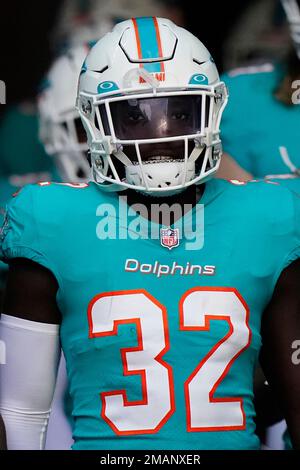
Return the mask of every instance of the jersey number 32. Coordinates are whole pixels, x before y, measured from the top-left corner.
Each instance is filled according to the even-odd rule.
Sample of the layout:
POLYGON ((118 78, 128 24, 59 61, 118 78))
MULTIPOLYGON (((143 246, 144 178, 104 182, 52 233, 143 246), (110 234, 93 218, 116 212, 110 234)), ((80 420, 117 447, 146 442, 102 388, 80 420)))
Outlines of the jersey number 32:
MULTIPOLYGON (((163 356, 170 349, 167 315, 166 308, 145 290, 135 290, 104 293, 96 296, 88 306, 89 338, 117 335, 119 324, 136 324, 138 346, 120 350, 125 375, 140 375, 142 387, 142 399, 138 401, 129 401, 125 390, 117 390, 101 393, 102 405, 102 417, 117 435, 157 433, 175 411, 175 402, 172 367, 163 360, 163 356), (157 393, 159 388, 159 401, 157 393)), ((239 430, 245 429, 245 416, 242 397, 214 397, 215 391, 235 360, 250 345, 251 333, 248 323, 249 311, 246 303, 235 289, 221 288, 197 287, 186 292, 180 300, 179 306, 180 318, 180 329, 183 335, 185 331, 209 331, 211 320, 228 321, 229 331, 208 353, 205 357, 199 357, 199 363, 195 370, 190 372, 184 385, 188 432, 239 430)))

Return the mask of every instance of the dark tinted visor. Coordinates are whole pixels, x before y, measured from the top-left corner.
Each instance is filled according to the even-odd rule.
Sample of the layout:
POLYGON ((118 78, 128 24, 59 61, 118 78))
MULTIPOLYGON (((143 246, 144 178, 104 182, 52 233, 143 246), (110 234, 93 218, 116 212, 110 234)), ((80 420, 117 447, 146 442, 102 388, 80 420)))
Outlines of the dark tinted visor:
MULTIPOLYGON (((182 136, 200 133, 208 124, 209 106, 209 97, 198 95, 181 95, 177 96, 132 99, 116 101, 110 103, 110 109, 116 137, 121 140, 130 140, 151 139, 182 136), (206 106, 203 114, 205 122, 201 124, 202 106, 206 106)), ((110 135, 105 106, 101 104, 100 112, 105 134, 110 135)))

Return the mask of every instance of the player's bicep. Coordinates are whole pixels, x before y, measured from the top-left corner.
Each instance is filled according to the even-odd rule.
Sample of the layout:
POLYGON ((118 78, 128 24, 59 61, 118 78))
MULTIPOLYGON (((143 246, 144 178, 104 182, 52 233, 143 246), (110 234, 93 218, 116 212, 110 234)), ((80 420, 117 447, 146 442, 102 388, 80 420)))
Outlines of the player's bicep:
POLYGON ((56 298, 58 287, 57 281, 53 274, 46 268, 32 261, 22 258, 17 258, 10 262, 8 278, 4 298, 2 312, 8 315, 42 323, 57 324, 61 324, 61 315, 57 305, 56 298))
POLYGON ((286 418, 293 442, 295 448, 300 448, 300 430, 299 426, 300 418, 300 404, 299 400, 300 392, 300 371, 299 366, 293 360, 293 345, 295 341, 300 339, 300 292, 299 288, 300 274, 300 260, 297 260, 283 271, 277 283, 272 299, 263 315, 262 324, 262 336, 263 344, 261 354, 261 363, 268 381, 271 386, 276 393, 286 418))

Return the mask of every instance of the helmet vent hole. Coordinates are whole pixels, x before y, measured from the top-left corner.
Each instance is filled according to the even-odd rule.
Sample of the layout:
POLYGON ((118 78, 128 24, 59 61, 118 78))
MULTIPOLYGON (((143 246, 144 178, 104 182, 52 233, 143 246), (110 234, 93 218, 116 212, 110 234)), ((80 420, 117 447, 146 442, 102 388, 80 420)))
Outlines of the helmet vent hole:
POLYGON ((94 72, 101 73, 105 72, 109 67, 108 66, 108 65, 104 66, 102 69, 98 70, 94 70, 94 72))
POLYGON ((179 176, 179 173, 177 173, 175 177, 176 178, 180 177, 179 176))
POLYGON ((193 62, 194 62, 199 65, 201 65, 205 63, 207 61, 200 61, 194 58, 193 57, 193 62))
POLYGON ((149 174, 147 175, 149 180, 150 178, 152 180, 153 179, 151 175, 149 174))

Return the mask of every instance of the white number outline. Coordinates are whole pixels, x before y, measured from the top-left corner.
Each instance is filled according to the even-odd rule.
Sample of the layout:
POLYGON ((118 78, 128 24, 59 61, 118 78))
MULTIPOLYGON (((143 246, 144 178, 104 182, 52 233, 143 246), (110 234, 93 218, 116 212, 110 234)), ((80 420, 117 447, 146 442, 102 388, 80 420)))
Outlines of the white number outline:
MULTIPOLYGON (((138 347, 126 348, 121 348, 120 351, 123 365, 124 375, 141 375, 142 391, 143 400, 137 401, 128 401, 127 397, 126 390, 116 390, 108 392, 101 392, 100 395, 102 403, 101 416, 104 421, 108 424, 117 435, 153 434, 158 432, 170 418, 175 410, 175 396, 173 376, 173 371, 171 366, 161 359, 170 350, 169 332, 166 306, 164 306, 145 289, 138 289, 136 290, 130 290, 107 292, 96 295, 89 304, 88 308, 89 338, 118 335, 118 324, 135 324, 137 333, 138 343, 138 347), (92 311, 93 307, 98 300, 104 297, 141 294, 142 293, 161 310, 163 317, 165 340, 165 346, 161 351, 154 359, 162 365, 168 370, 169 380, 170 401, 171 405, 170 411, 166 415, 154 429, 144 430, 120 431, 114 424, 105 414, 105 397, 120 394, 123 396, 123 400, 124 406, 134 406, 147 404, 147 386, 145 376, 145 369, 141 370, 129 371, 127 366, 126 355, 128 352, 143 351, 143 342, 140 318, 128 318, 124 320, 115 320, 113 330, 104 332, 93 332, 93 328, 92 311)), ((232 365, 241 354, 250 346, 252 335, 249 325, 249 307, 241 295, 235 288, 219 287, 197 287, 190 289, 181 296, 179 303, 179 314, 180 322, 179 329, 182 331, 209 331, 210 327, 210 320, 218 320, 227 321, 230 328, 228 333, 215 344, 184 383, 184 389, 186 406, 187 426, 187 432, 225 431, 242 430, 246 429, 246 416, 244 410, 242 397, 214 397, 214 393, 229 371, 232 365), (239 402, 244 424, 238 426, 194 427, 191 426, 191 409, 189 395, 189 385, 191 381, 221 345, 225 343, 232 335, 234 331, 234 326, 231 321, 230 313, 225 315, 204 314, 205 320, 204 326, 184 326, 184 302, 189 295, 194 291, 215 292, 229 292, 234 293, 245 309, 246 315, 245 325, 248 330, 248 341, 232 358, 226 365, 223 372, 209 393, 209 401, 212 403, 239 402)))
POLYGON ((216 343, 202 359, 196 368, 185 382, 184 386, 187 418, 187 432, 227 431, 242 430, 246 429, 246 417, 244 409, 242 397, 214 397, 215 392, 228 373, 231 367, 236 360, 251 344, 252 334, 249 324, 249 316, 250 312, 247 304, 239 292, 235 288, 219 287, 196 287, 188 290, 181 298, 179 306, 180 322, 180 331, 210 331, 210 321, 222 320, 228 323, 230 328, 228 333, 216 343), (204 326, 184 326, 184 301, 194 292, 202 292, 229 292, 234 293, 245 309, 246 317, 245 325, 248 330, 248 341, 232 358, 226 365, 223 372, 209 392, 209 399, 210 403, 214 403, 239 402, 242 415, 242 425, 218 426, 201 426, 193 427, 191 423, 192 419, 191 414, 191 403, 189 387, 190 383, 199 372, 204 364, 211 358, 221 345, 225 343, 230 338, 234 332, 234 326, 232 323, 230 313, 226 315, 204 314, 205 320, 204 326))
POLYGON ((161 429, 175 411, 175 398, 174 389, 173 368, 161 358, 168 352, 170 347, 169 332, 166 307, 159 303, 160 302, 147 291, 143 289, 130 290, 107 292, 95 296, 89 304, 88 311, 89 333, 89 338, 117 335, 118 331, 118 325, 123 324, 135 324, 137 333, 138 343, 138 347, 124 348, 120 349, 124 375, 141 375, 142 391, 143 400, 139 401, 128 401, 126 390, 116 390, 108 392, 101 392, 100 396, 102 404, 101 415, 102 419, 111 427, 116 434, 121 436, 143 434, 155 434, 161 429), (145 369, 141 370, 129 371, 126 358, 128 352, 143 351, 143 342, 140 318, 134 318, 122 320, 114 320, 114 325, 113 330, 100 333, 98 332, 93 332, 92 310, 97 301, 105 297, 128 295, 135 295, 137 294, 143 294, 160 309, 162 313, 165 344, 161 352, 153 359, 167 369, 169 380, 170 406, 170 410, 154 429, 146 430, 122 431, 118 429, 114 423, 110 420, 106 414, 106 397, 116 395, 122 395, 124 407, 129 406, 147 405, 147 389, 145 369))

